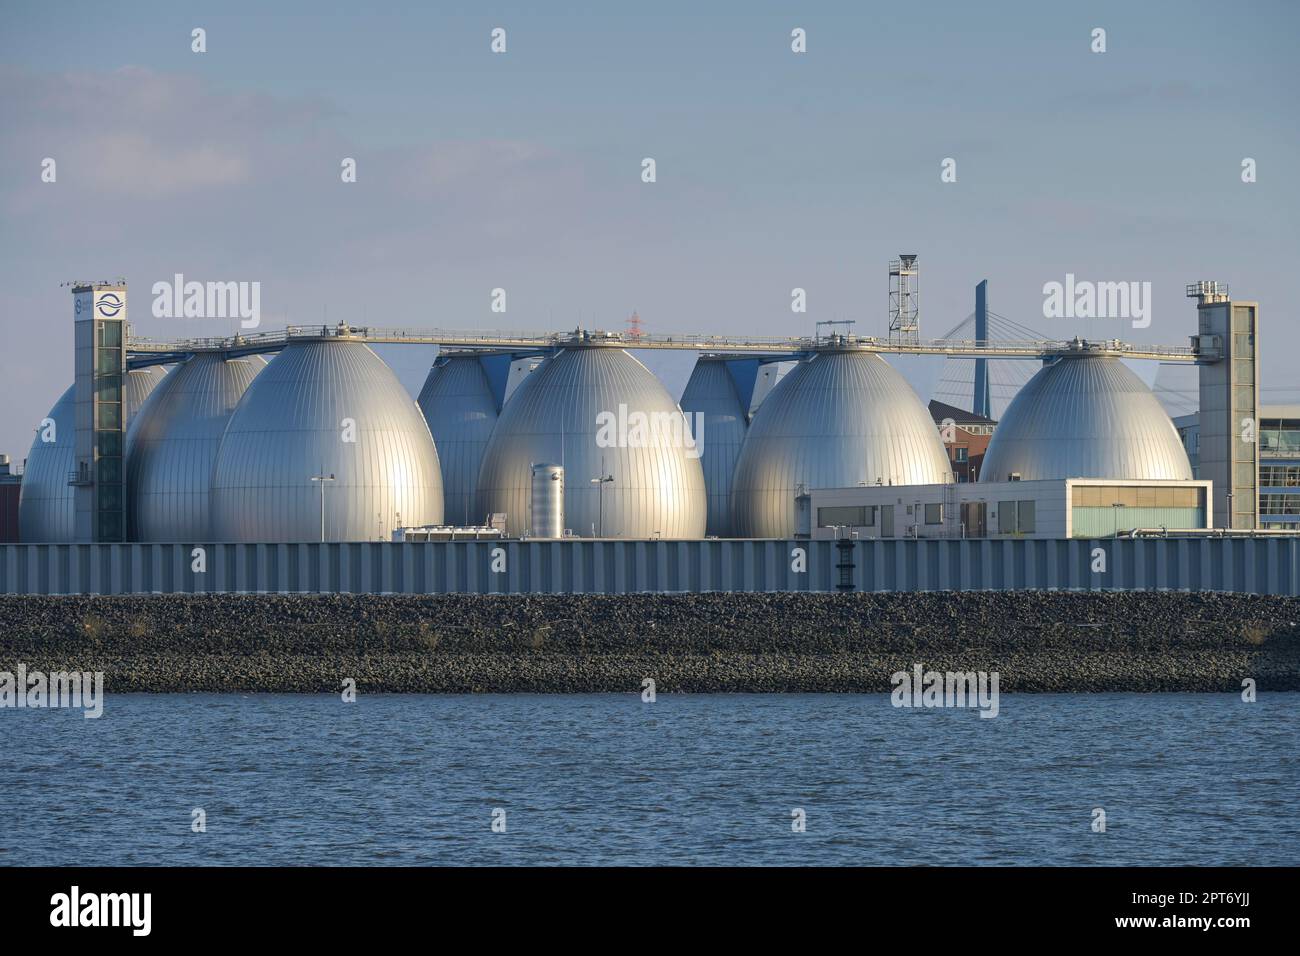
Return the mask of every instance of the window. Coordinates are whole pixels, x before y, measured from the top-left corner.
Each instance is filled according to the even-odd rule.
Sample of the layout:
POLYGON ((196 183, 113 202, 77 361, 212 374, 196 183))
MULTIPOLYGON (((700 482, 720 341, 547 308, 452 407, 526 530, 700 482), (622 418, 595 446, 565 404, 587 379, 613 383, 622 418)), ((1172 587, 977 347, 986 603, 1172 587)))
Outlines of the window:
POLYGON ((1300 487, 1300 466, 1278 465, 1260 465, 1260 481, 1261 487, 1300 487))
POLYGON ((95 438, 99 455, 103 457, 116 457, 120 458, 123 454, 124 441, 122 431, 96 431, 95 438))
POLYGON ((121 426, 121 405, 117 403, 100 403, 95 406, 96 412, 96 419, 95 428, 102 430, 118 430, 121 426))
POLYGON ((102 403, 116 403, 121 401, 121 376, 116 374, 98 376, 95 381, 95 385, 98 401, 102 403))
POLYGON ((839 526, 860 527, 873 527, 875 523, 876 506, 828 506, 817 508, 817 521, 818 527, 835 527, 839 526))
POLYGON ((1003 501, 998 504, 998 533, 1003 534, 1014 534, 1016 530, 1016 501, 1003 501))
POLYGON ((1035 502, 1031 500, 998 502, 998 533, 1003 534, 1033 534, 1036 530, 1036 515, 1035 502))
POLYGON ((96 350, 97 365, 96 372, 100 374, 113 374, 123 372, 120 349, 101 348, 96 350))
POLYGON ((1260 513, 1271 515, 1300 515, 1300 495, 1282 494, 1268 494, 1260 496, 1260 513))
POLYGON ((936 504, 925 504, 924 509, 924 521, 926 525, 937 525, 942 524, 942 504, 934 503, 936 504))
POLYGON ((966 447, 957 447, 955 450, 955 461, 959 463, 966 463, 969 459, 969 449, 966 447))

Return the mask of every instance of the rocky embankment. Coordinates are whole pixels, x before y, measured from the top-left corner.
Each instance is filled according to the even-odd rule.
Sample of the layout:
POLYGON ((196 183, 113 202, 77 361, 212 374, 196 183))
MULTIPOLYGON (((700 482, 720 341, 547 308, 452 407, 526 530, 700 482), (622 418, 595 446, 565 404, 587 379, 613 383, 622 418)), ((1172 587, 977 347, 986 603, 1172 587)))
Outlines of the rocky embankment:
POLYGON ((1234 691, 1252 677, 1260 690, 1300 690, 1300 600, 1243 595, 1156 593, 967 592, 920 594, 693 594, 501 596, 231 595, 92 597, 0 596, 0 669, 104 671, 108 691, 258 691, 337 692, 348 677, 364 692, 638 692, 645 677, 654 678, 659 692, 876 692, 890 690, 890 674, 918 665, 938 671, 998 671, 1001 691, 1234 691))

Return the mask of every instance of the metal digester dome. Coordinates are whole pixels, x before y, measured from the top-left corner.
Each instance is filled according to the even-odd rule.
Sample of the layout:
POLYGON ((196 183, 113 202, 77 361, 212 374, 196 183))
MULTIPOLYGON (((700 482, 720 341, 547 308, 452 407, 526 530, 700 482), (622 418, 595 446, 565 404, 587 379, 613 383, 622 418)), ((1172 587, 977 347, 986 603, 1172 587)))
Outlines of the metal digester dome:
POLYGON ((442 482, 437 454, 427 426, 413 400, 385 363, 363 343, 325 339, 289 343, 251 383, 227 425, 214 464, 211 497, 213 539, 220 541, 350 541, 389 539, 394 528, 443 522, 442 482))
POLYGON ((706 524, 706 504, 703 472, 682 413, 655 376, 630 354, 616 347, 574 344, 548 359, 525 379, 504 407, 483 458, 478 484, 479 508, 486 513, 506 513, 508 533, 519 534, 528 528, 532 463, 553 462, 565 470, 564 512, 567 527, 582 535, 603 533, 604 537, 646 538, 658 535, 667 538, 703 537, 706 524), (639 421, 659 423, 638 430, 639 421))
POLYGON ((224 430, 242 395, 267 362, 261 355, 231 358, 218 353, 197 353, 172 371, 164 382, 151 394, 131 424, 127 437, 127 489, 131 541, 203 541, 210 537, 210 486, 212 469, 224 430))
POLYGON ((477 506, 475 495, 480 464, 498 417, 496 401, 486 373, 478 356, 469 353, 437 356, 419 395, 418 404, 436 444, 442 472, 445 521, 466 526, 483 521, 485 511, 477 506))
POLYGON ((707 535, 724 537, 732 534, 730 495, 733 473, 748 427, 748 415, 725 359, 703 355, 698 359, 681 398, 681 407, 698 428, 702 418, 701 462, 707 496, 707 535))
MULTIPOLYGON (((24 542, 66 543, 76 541, 74 488, 69 484, 69 476, 76 472, 75 449, 75 386, 69 386, 47 416, 54 428, 39 428, 28 456, 20 492, 19 515, 19 539, 24 542)), ((164 368, 155 366, 131 370, 126 374, 124 390, 126 420, 130 422, 150 394, 168 374, 164 368)))
POLYGON ((1172 422, 1148 387, 1116 357, 1094 356, 1066 356, 1041 369, 1020 390, 997 425, 986 452, 979 479, 985 481, 1005 481, 1015 472, 1023 480, 1078 478, 1190 480, 1193 476, 1187 455, 1172 422))
POLYGON ((789 538, 796 532, 795 498, 799 485, 809 489, 853 486, 859 484, 932 484, 952 481, 951 470, 934 421, 906 380, 878 355, 856 350, 826 350, 799 365, 782 379, 754 416, 732 480, 733 531, 739 536, 789 538))

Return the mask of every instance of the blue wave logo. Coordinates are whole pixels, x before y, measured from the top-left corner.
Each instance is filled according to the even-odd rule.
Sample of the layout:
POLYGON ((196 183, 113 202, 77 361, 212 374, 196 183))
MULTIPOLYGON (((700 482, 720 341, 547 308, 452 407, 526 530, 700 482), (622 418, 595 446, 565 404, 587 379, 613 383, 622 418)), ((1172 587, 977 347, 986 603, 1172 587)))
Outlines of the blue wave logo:
POLYGON ((106 293, 99 298, 97 302, 97 309, 100 314, 105 317, 110 318, 116 317, 120 312, 124 306, 122 299, 117 295, 113 293, 106 293))

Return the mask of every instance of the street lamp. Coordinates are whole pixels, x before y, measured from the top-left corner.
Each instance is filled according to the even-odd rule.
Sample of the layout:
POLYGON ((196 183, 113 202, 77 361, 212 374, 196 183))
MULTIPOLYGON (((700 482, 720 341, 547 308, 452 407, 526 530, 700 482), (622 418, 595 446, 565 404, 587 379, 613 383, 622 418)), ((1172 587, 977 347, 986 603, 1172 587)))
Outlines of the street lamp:
POLYGON ((598 500, 599 526, 598 537, 603 538, 603 490, 604 484, 614 482, 613 476, 605 473, 604 459, 602 459, 602 473, 597 477, 590 479, 590 483, 598 485, 598 500))
POLYGON ((1122 502, 1112 502, 1113 522, 1114 526, 1113 537, 1118 538, 1119 509, 1124 506, 1122 502))
POLYGON ((312 476, 311 481, 316 482, 320 482, 321 492, 321 542, 324 543, 325 539, 325 492, 326 482, 336 481, 334 473, 312 476))

